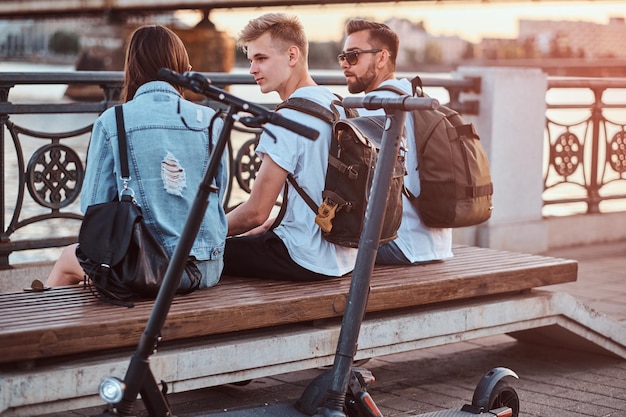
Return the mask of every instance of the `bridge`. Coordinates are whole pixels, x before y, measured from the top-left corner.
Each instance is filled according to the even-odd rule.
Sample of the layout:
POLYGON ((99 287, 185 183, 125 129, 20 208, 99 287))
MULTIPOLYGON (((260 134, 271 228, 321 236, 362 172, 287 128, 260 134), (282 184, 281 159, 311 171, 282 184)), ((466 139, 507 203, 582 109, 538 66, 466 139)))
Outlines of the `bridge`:
MULTIPOLYGON (((333 4, 347 4, 356 2, 343 0, 326 0, 322 1, 316 0, 84 0, 80 1, 72 0, 3 0, 0 4, 0 19, 10 19, 40 17, 46 17, 80 15, 100 15, 104 13, 119 14, 140 14, 164 11, 185 10, 209 10, 219 8, 237 8, 275 6, 287 6, 333 4)), ((357 3, 383 3, 385 0, 361 0, 357 3)), ((433 1, 431 0, 412 0, 413 2, 420 1, 433 1)))
MULTIPOLYGON (((361 0, 357 2, 344 0, 80 0, 1 0, 0 5, 0 19, 42 18, 60 16, 64 17, 81 15, 82 16, 107 14, 114 15, 155 13, 160 11, 189 10, 202 10, 206 11, 219 8, 238 8, 276 6, 329 5, 334 4, 393 3, 429 2, 434 3, 454 0, 403 0, 399 1, 379 0, 361 0)), ((517 0, 538 2, 542 0, 517 0)), ((479 3, 486 0, 474 0, 479 3)), ((490 0, 494 1, 508 1, 506 0, 490 0)))

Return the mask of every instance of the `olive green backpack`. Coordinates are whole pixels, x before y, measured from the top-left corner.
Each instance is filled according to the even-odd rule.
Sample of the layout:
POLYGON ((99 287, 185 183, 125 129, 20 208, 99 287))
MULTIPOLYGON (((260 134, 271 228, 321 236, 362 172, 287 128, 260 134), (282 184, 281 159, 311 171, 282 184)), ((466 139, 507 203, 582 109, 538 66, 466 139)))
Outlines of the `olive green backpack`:
MULTIPOLYGON (((466 121, 454 110, 442 105, 437 110, 416 110, 411 113, 415 123, 415 152, 410 149, 406 157, 417 154, 420 183, 420 196, 414 196, 405 187, 405 194, 417 209, 425 226, 440 228, 455 228, 476 225, 484 222, 490 218, 493 209, 492 204, 493 187, 487 155, 482 145, 474 125, 466 121)), ((424 97, 421 80, 417 76, 411 82, 414 96, 424 97)), ((388 85, 384 85, 376 89, 395 92, 400 95, 407 95, 401 89, 388 85)))

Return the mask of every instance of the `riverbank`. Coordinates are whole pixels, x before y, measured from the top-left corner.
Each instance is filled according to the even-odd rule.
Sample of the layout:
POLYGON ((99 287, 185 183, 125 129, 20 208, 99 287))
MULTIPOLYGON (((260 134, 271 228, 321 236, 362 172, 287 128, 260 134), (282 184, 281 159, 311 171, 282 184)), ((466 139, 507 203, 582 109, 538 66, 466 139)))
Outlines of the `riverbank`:
POLYGON ((5 57, 7 56, 0 57, 2 63, 17 63, 22 64, 45 65, 55 65, 72 66, 74 69, 79 58, 78 55, 47 55, 49 56, 36 55, 27 57, 5 57))

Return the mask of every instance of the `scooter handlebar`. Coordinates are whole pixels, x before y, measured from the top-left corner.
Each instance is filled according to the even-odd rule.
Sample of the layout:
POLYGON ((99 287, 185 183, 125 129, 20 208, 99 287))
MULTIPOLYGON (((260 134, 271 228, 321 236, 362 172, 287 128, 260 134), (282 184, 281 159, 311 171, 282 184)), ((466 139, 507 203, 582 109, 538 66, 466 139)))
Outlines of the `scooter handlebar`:
MULTIPOLYGON (((311 140, 316 140, 319 135, 319 131, 295 121, 284 117, 281 115, 273 111, 265 110, 264 113, 253 116, 248 116, 240 117, 238 121, 248 127, 255 128, 260 127, 266 123, 277 125, 304 137, 311 140)), ((250 108, 246 111, 254 113, 250 108)))
POLYGON ((157 77, 161 80, 166 81, 174 85, 182 86, 196 92, 203 92, 204 88, 210 84, 210 81, 199 74, 195 73, 189 73, 182 74, 167 68, 161 68, 158 72, 157 77))
POLYGON ((295 121, 288 119, 273 111, 269 110, 262 106, 251 103, 246 101, 212 85, 209 79, 197 72, 189 72, 181 74, 166 68, 161 68, 158 72, 158 79, 169 82, 174 85, 178 85, 204 95, 218 101, 223 102, 230 106, 235 106, 237 110, 252 114, 252 117, 243 117, 238 120, 250 127, 259 127, 266 123, 275 124, 314 141, 319 135, 319 131, 295 121))
POLYGON ((440 102, 437 99, 428 97, 413 97, 409 96, 389 97, 380 97, 372 95, 361 97, 347 97, 342 100, 343 106, 347 108, 364 108, 370 110, 380 109, 391 110, 402 110, 406 111, 415 110, 435 110, 440 106, 440 102))

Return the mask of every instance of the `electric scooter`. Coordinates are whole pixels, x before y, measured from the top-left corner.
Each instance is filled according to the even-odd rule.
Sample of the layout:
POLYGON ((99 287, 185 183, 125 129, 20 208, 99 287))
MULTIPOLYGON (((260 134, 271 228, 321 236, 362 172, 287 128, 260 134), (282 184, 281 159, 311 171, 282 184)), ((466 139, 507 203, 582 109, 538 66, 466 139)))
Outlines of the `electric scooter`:
MULTIPOLYGON (((280 417, 383 417, 367 389, 374 379, 367 369, 352 366, 360 329, 365 313, 371 276, 374 265, 394 162, 402 141, 402 132, 407 111, 438 108, 439 104, 435 98, 407 97, 390 98, 370 97, 350 97, 342 100, 345 108, 385 109, 386 124, 365 216, 365 226, 360 239, 355 268, 352 275, 347 304, 343 318, 333 367, 313 380, 295 403, 221 412, 219 416, 240 417, 262 415, 280 417)), ((174 415, 165 397, 166 386, 160 388, 149 367, 149 358, 157 349, 162 329, 208 202, 208 197, 223 153, 236 120, 248 127, 257 128, 269 123, 281 126, 315 141, 319 132, 260 106, 245 101, 214 86, 201 74, 192 72, 181 74, 163 68, 159 73, 160 78, 191 90, 227 106, 223 128, 185 224, 179 244, 174 253, 144 332, 132 357, 124 379, 108 377, 101 382, 99 392, 101 397, 111 407, 98 417, 132 417, 134 403, 139 393, 150 417, 170 417, 174 415)), ((483 416, 517 417, 519 413, 519 397, 508 381, 518 376, 509 368, 494 368, 484 375, 475 389, 472 402, 457 410, 448 410, 420 415, 424 417, 460 417, 483 416)))

